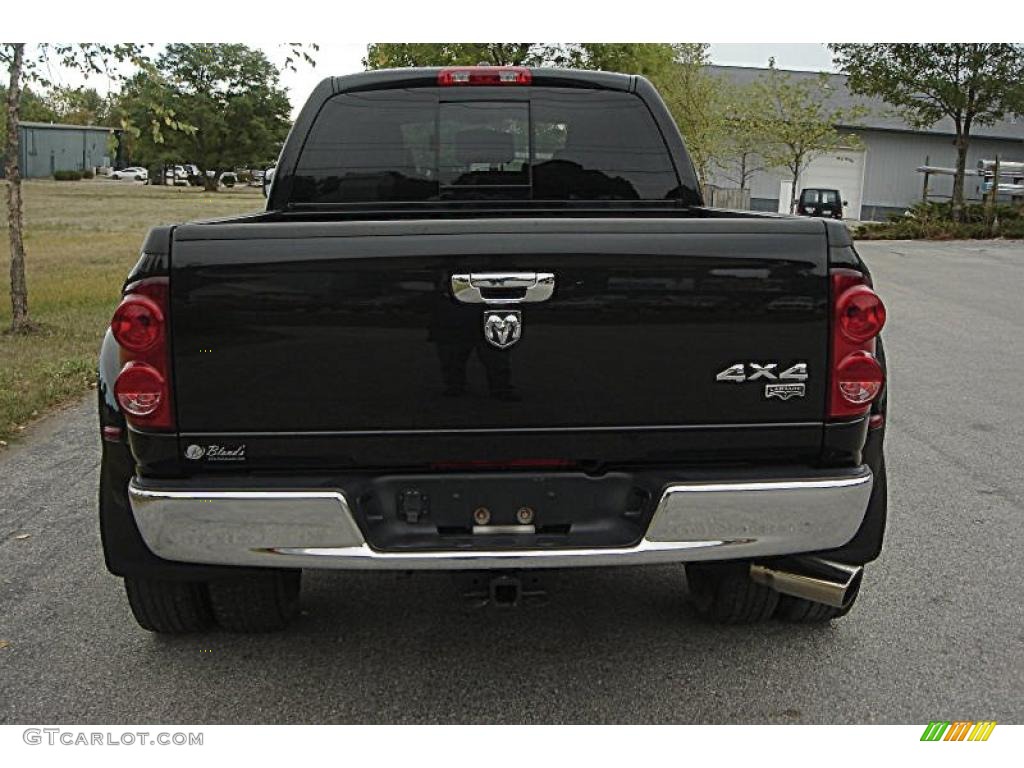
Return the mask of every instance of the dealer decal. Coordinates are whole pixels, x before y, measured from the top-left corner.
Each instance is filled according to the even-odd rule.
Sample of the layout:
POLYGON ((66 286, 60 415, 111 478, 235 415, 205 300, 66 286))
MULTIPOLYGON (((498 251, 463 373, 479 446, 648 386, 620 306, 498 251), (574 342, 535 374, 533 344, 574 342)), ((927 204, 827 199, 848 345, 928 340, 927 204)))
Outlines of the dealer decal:
POLYGON ((237 462, 246 460, 246 444, 227 445, 211 444, 204 447, 195 443, 188 445, 185 451, 186 458, 195 461, 204 459, 211 462, 237 462))

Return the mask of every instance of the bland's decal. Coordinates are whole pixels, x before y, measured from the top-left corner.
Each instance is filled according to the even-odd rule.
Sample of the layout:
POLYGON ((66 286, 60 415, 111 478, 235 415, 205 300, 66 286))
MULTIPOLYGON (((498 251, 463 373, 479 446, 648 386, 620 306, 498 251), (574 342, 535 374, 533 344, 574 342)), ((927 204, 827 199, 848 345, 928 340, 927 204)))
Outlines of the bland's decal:
POLYGON ((185 454, 188 459, 199 460, 205 457, 207 461, 246 461, 246 444, 240 444, 230 447, 217 444, 211 444, 205 447, 195 444, 190 444, 186 449, 185 454))

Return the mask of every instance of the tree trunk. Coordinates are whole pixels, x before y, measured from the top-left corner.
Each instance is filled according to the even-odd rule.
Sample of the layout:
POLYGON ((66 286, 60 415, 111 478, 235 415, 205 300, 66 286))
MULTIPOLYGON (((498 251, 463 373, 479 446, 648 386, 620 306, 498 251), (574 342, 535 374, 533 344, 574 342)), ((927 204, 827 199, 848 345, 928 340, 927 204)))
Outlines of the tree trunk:
POLYGON ((10 44, 13 50, 10 66, 10 78, 7 96, 7 160, 6 167, 10 252, 10 291, 12 311, 11 333, 22 333, 30 331, 33 326, 29 319, 25 267, 25 254, 23 238, 23 214, 21 173, 19 165, 20 149, 19 121, 20 115, 20 84, 25 43, 10 44))
POLYGON ((970 109, 965 113, 959 113, 953 116, 956 132, 957 162, 951 204, 953 221, 958 222, 962 221, 963 217, 965 178, 966 162, 974 113, 970 109))
POLYGON ((795 214, 797 208, 799 172, 799 168, 792 173, 791 199, 789 205, 789 214, 795 214))
POLYGON ((207 192, 217 192, 218 188, 220 171, 218 169, 214 169, 212 177, 208 172, 204 177, 204 190, 207 192))
POLYGON ((969 144, 969 138, 965 135, 959 135, 957 139, 957 159, 952 196, 952 217, 955 222, 959 222, 963 219, 964 196, 966 162, 969 144))

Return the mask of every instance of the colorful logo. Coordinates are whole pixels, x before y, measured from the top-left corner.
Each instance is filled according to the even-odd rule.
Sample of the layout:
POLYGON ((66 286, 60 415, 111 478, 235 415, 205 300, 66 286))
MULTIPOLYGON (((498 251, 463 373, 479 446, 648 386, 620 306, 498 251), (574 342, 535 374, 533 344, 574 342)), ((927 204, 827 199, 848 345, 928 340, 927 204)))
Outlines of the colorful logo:
POLYGON ((922 741, 987 741, 996 725, 996 721, 980 721, 976 722, 968 721, 930 721, 920 739, 922 741))

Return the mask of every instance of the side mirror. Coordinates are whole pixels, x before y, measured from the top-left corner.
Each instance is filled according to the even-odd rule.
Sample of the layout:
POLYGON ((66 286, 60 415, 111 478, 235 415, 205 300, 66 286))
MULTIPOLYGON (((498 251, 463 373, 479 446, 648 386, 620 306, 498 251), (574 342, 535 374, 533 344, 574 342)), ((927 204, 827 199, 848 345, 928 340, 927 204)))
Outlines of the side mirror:
POLYGON ((844 200, 842 204, 843 204, 844 207, 848 207, 849 205, 848 201, 844 200))
POLYGON ((272 183, 276 167, 270 167, 265 169, 262 178, 261 188, 262 193, 265 198, 269 197, 270 188, 272 183))

